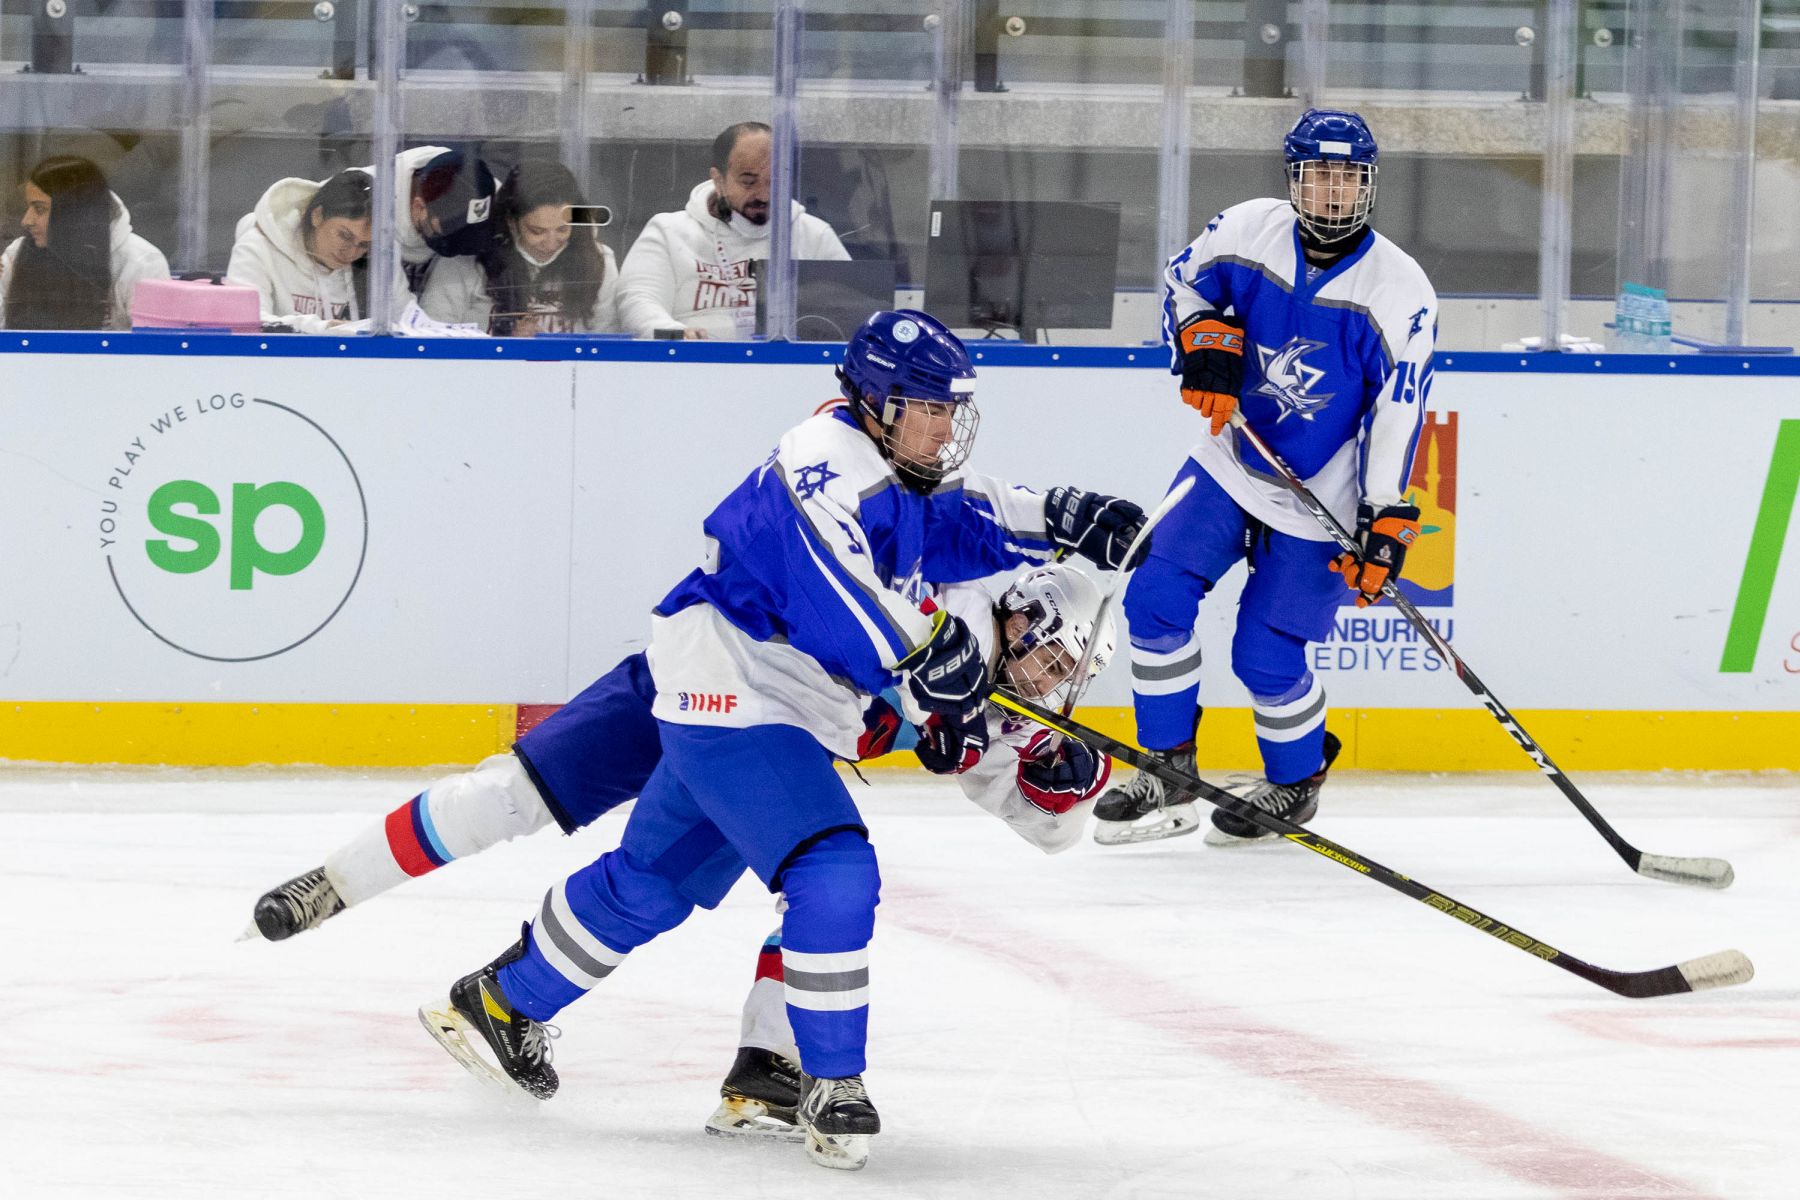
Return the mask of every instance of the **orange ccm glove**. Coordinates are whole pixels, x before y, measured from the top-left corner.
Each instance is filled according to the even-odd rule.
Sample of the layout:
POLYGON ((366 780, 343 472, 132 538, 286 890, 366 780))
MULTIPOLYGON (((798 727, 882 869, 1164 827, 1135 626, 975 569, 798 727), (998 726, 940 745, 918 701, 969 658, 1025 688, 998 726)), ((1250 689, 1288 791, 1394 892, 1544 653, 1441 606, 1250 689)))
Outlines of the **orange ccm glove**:
POLYGON ((1219 434, 1236 408, 1242 384, 1244 339, 1242 327, 1220 317, 1196 315, 1183 324, 1178 332, 1183 355, 1181 393, 1183 401, 1211 420, 1211 432, 1215 437, 1219 434))
POLYGON ((1420 532, 1420 511, 1416 506, 1403 504, 1385 507, 1377 513, 1368 504, 1361 504, 1358 511, 1357 540, 1362 547, 1360 556, 1345 553, 1328 565, 1330 569, 1342 575, 1347 586, 1358 593, 1356 602, 1359 609, 1379 602, 1384 584, 1390 579, 1398 583, 1408 548, 1417 540, 1420 532))

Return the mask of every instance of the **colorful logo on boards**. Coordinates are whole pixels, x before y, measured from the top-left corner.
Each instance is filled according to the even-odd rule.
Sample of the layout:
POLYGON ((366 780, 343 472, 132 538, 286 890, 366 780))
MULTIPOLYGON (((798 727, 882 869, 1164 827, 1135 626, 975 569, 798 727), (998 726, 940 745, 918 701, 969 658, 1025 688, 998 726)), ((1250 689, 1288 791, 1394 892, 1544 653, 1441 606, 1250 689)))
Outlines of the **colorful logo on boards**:
MULTIPOLYGON (((1776 583, 1800 486, 1800 419, 1780 422, 1734 606, 1719 669, 1721 673, 1752 673, 1775 595, 1776 583)), ((1794 653, 1781 659, 1784 673, 1800 675, 1800 629, 1786 639, 1787 648, 1794 653)), ((1800 624, 1799 612, 1788 625, 1800 624)))
MULTIPOLYGON (((1419 607, 1448 607, 1454 603, 1454 581, 1458 467, 1457 445, 1458 413, 1427 411, 1405 497, 1420 508, 1421 533, 1407 553, 1399 589, 1419 607)), ((1354 594, 1347 589, 1341 605, 1354 607, 1354 594)))
POLYGON ((134 431, 106 461, 97 525, 102 566, 125 611, 143 630, 176 652, 216 662, 254 662, 274 657, 306 643, 342 611, 360 577, 367 549, 368 514, 360 480, 343 448, 317 421, 287 404, 237 391, 220 390, 147 411, 134 431))

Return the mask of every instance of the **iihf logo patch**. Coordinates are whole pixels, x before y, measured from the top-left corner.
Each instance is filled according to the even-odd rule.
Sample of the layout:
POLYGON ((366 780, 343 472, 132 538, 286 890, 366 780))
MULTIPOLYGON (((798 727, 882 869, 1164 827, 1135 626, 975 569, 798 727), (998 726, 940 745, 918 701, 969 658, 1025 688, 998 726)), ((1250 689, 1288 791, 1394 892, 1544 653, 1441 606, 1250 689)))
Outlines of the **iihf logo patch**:
POLYGON ((1278 350, 1271 350, 1259 344, 1255 345, 1264 379, 1254 390, 1254 394, 1272 397, 1280 404, 1282 410, 1277 419, 1278 424, 1290 415, 1297 415, 1308 421, 1333 398, 1334 393, 1315 393, 1312 389, 1322 381, 1326 372, 1305 362, 1303 355, 1324 348, 1326 344, 1295 336, 1278 350))

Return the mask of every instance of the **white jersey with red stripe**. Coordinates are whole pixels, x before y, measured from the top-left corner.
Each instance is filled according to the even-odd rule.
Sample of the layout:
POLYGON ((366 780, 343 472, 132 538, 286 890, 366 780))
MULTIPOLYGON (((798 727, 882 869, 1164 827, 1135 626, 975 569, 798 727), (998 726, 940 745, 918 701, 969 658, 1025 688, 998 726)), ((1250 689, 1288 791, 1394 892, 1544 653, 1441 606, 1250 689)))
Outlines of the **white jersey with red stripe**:
MULTIPOLYGON (((1033 801, 1020 786, 1020 772, 1034 749, 1041 750, 1049 732, 1039 725, 989 704, 986 709, 990 746, 976 765, 956 778, 965 795, 981 808, 1005 822, 1015 833, 1047 853, 1063 852, 1080 840, 1086 819, 1108 778, 1109 765, 1106 760, 1087 794, 1064 812, 1054 812, 1033 801)), ((982 646, 988 662, 993 665, 999 659, 995 605, 1011 578, 1007 576, 938 588, 937 599, 948 611, 963 619, 982 646)), ((909 713, 909 718, 923 719, 921 714, 909 713)))

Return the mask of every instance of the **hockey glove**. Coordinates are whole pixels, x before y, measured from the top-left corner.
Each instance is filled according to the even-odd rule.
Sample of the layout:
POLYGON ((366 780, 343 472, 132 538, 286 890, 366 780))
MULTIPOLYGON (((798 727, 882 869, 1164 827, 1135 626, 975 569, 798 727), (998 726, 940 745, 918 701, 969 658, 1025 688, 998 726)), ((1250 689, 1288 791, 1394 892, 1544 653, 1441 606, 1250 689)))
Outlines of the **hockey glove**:
MULTIPOLYGON (((1128 500, 1060 485, 1046 495, 1044 505, 1046 523, 1053 542, 1064 550, 1080 554, 1105 571, 1121 569, 1126 554, 1142 526, 1145 516, 1141 508, 1128 500)), ((1147 538, 1136 557, 1138 562, 1148 550, 1149 542, 1147 538)))
POLYGON ((864 730, 857 740, 857 760, 861 761, 887 754, 893 750, 902 721, 900 713, 884 696, 878 696, 873 699, 863 715, 864 730))
POLYGON ((1420 531, 1420 510, 1414 505, 1391 505, 1377 512, 1366 503, 1358 506, 1357 539, 1361 547, 1360 555, 1343 554, 1330 564, 1330 569, 1342 575, 1348 588, 1358 593, 1356 602, 1359 609, 1380 601, 1383 586, 1390 578, 1397 583, 1400 578, 1407 550, 1418 538, 1420 531))
POLYGON ((1217 437, 1237 407, 1243 376, 1243 328, 1236 323, 1216 317, 1195 314, 1178 330, 1182 354, 1182 400, 1211 420, 1211 433, 1217 437))
POLYGON ((979 644, 960 618, 932 606, 928 608, 935 621, 932 636, 896 667, 908 673, 908 688, 914 700, 924 712, 958 715, 974 709, 990 688, 989 673, 979 644))
POLYGON ((970 713, 957 715, 933 713, 919 730, 919 741, 915 749, 920 762, 927 770, 939 775, 958 775, 975 766, 989 746, 988 724, 983 710, 979 706, 970 713))
POLYGON ((1052 815, 1060 815, 1095 795, 1105 786, 1110 774, 1110 758, 1098 755, 1083 743, 1068 738, 1052 748, 1057 736, 1046 730, 1035 735, 1022 751, 1018 779, 1019 792, 1034 806, 1052 815))

